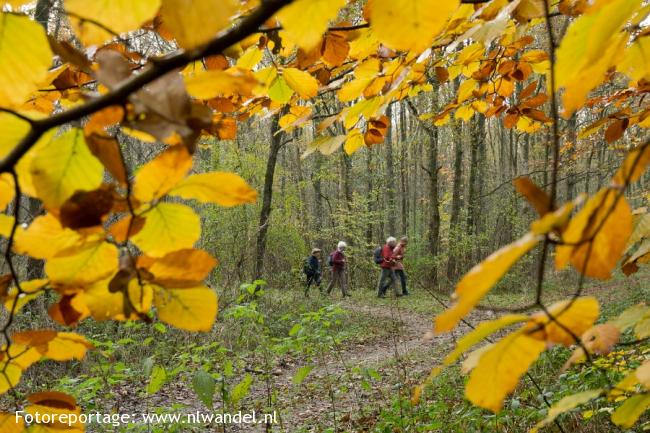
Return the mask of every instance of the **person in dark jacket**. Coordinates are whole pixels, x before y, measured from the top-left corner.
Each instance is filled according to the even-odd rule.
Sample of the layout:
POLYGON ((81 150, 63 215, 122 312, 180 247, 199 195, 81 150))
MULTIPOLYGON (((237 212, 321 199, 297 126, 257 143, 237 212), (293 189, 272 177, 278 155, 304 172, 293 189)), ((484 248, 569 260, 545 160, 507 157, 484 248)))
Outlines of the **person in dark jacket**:
POLYGON ((303 270, 306 276, 305 296, 308 296, 308 291, 313 283, 322 293, 321 283, 322 279, 321 267, 320 262, 321 250, 317 248, 314 248, 311 253, 311 254, 305 261, 303 270))
POLYGON ((393 256, 393 251, 397 243, 396 238, 391 236, 387 238, 386 243, 382 248, 381 257, 382 255, 383 260, 380 264, 381 269, 381 273, 378 286, 378 292, 377 296, 381 298, 385 297, 386 292, 389 286, 392 286, 395 296, 399 296, 397 292, 395 272, 394 272, 393 267, 395 264, 395 260, 393 256))
POLYGON ((332 275, 332 279, 327 288, 327 294, 329 295, 335 286, 339 286, 341 289, 343 298, 351 296, 347 289, 347 281, 345 271, 346 258, 344 252, 347 246, 347 245, 344 241, 340 241, 337 246, 337 249, 331 253, 332 275))

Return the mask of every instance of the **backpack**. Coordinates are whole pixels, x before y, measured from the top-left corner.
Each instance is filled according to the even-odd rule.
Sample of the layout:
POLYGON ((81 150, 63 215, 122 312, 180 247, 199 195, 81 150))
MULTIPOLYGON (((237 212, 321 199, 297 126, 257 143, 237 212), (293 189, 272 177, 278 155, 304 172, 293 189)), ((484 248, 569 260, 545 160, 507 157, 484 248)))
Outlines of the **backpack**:
POLYGON ((336 252, 331 252, 328 257, 327 260, 327 265, 331 267, 332 267, 334 263, 333 262, 333 257, 335 253, 336 252))
POLYGON ((310 259, 310 257, 307 258, 303 260, 303 273, 306 275, 310 275, 314 273, 314 271, 311 266, 310 259))
POLYGON ((382 255, 382 246, 378 246, 374 251, 373 255, 374 261, 376 264, 380 265, 383 263, 384 259, 382 255))

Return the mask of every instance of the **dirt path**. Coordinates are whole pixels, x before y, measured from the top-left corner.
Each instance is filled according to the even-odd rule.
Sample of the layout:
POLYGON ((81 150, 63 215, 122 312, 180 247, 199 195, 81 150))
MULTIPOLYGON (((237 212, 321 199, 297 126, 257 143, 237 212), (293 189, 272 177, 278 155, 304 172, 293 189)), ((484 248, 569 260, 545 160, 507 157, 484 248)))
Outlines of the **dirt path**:
POLYGON ((283 409, 283 431, 294 432, 300 426, 306 431, 320 432, 325 425, 332 426, 336 412, 338 427, 344 429, 351 419, 363 415, 364 405, 377 400, 379 408, 382 401, 387 401, 398 392, 409 393, 412 385, 420 382, 451 346, 454 336, 467 330, 460 328, 455 333, 431 337, 432 317, 399 307, 395 301, 387 300, 385 305, 379 306, 363 305, 354 301, 341 302, 340 306, 354 314, 370 316, 381 326, 392 327, 386 339, 376 339, 346 348, 337 353, 332 353, 317 361, 317 365, 300 388, 291 383, 297 368, 289 368, 276 378, 275 384, 281 397, 277 405, 283 409), (371 391, 360 388, 361 377, 357 369, 372 368, 379 372, 381 379, 373 381, 371 391), (335 392, 342 386, 348 387, 348 392, 342 393, 335 392))

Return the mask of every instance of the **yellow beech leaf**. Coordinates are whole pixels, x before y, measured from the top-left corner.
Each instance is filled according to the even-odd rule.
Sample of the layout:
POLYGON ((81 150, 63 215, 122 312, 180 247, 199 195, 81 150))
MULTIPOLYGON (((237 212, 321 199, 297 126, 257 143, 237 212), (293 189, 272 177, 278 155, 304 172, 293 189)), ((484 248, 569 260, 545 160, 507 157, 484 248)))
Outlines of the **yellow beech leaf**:
POLYGON ((206 70, 184 77, 187 91, 192 97, 206 100, 220 96, 241 95, 250 95, 255 87, 258 83, 253 75, 229 70, 225 71, 221 70, 206 70))
POLYGON ((536 433, 541 428, 553 422, 558 416, 592 400, 599 397, 602 393, 602 389, 595 389, 573 394, 563 398, 551 406, 546 417, 534 426, 530 431, 530 433, 536 433))
POLYGON ((127 290, 117 291, 110 291, 109 286, 115 275, 114 273, 111 277, 98 281, 85 288, 83 292, 78 293, 71 301, 71 307, 75 309, 83 319, 87 315, 91 315, 95 321, 114 320, 135 320, 139 318, 137 312, 144 313, 150 309, 153 297, 153 286, 150 284, 145 284, 141 287, 136 279, 130 280, 127 285, 127 290), (128 299, 125 297, 128 293, 128 299))
POLYGON ((585 205, 570 221, 562 236, 562 241, 568 243, 557 247, 555 260, 557 269, 563 269, 569 261, 577 271, 593 278, 608 279, 625 249, 628 239, 632 232, 632 213, 625 197, 619 197, 619 190, 604 188, 588 200, 585 205))
POLYGON ((196 249, 186 249, 172 252, 160 258, 151 258, 146 256, 142 256, 138 258, 137 266, 146 268, 154 277, 154 283, 167 287, 188 287, 188 283, 192 288, 204 280, 205 280, 213 268, 217 265, 218 261, 205 251, 196 249))
POLYGON ((607 322, 612 324, 618 328, 622 332, 629 328, 634 326, 638 322, 643 319, 645 315, 650 315, 650 307, 649 307, 643 303, 640 303, 626 309, 620 315, 613 319, 607 322))
POLYGON ((15 190, 13 178, 9 173, 0 174, 0 211, 4 211, 9 203, 13 201, 15 193, 15 190))
POLYGON ((170 252, 186 248, 191 248, 200 237, 201 229, 199 216, 188 206, 177 203, 159 203, 143 215, 146 219, 143 228, 137 233, 131 237, 132 242, 148 255, 157 257, 162 256, 170 252))
POLYGON ((596 298, 590 297, 583 297, 573 300, 567 300, 556 303, 547 309, 549 315, 544 312, 540 312, 533 315, 531 323, 525 327, 531 338, 554 344, 561 344, 567 346, 577 343, 572 335, 579 337, 592 326, 599 316, 599 304, 596 298), (572 336, 567 330, 571 330, 572 336), (549 316, 553 317, 553 321, 549 316))
POLYGON ((435 323, 435 329, 437 333, 452 330, 460 320, 468 314, 490 289, 494 286, 516 261, 533 248, 539 241, 538 237, 530 233, 515 242, 503 247, 492 254, 482 262, 475 266, 466 274, 462 278, 457 285, 453 297, 456 301, 452 306, 437 317, 435 323))
POLYGON ((471 105, 463 105, 457 109, 454 116, 456 119, 460 119, 466 122, 468 122, 473 116, 475 112, 471 105))
POLYGON ((245 180, 235 173, 225 172, 212 172, 208 173, 193 174, 182 181, 169 191, 169 195, 176 196, 186 199, 194 199, 203 202, 208 202, 215 203, 222 206, 230 207, 246 203, 255 203, 257 197, 257 193, 245 180))
POLYGON ((56 256, 47 260, 44 270, 54 285, 58 284, 67 286, 84 285, 97 281, 113 273, 118 268, 118 250, 114 245, 100 240, 85 243, 79 246, 73 246, 61 252, 56 256))
POLYGON ((458 89, 458 94, 457 98, 459 103, 461 103, 473 96, 472 92, 478 88, 478 82, 473 79, 467 79, 461 83, 458 89))
POLYGON ((13 217, 5 214, 0 214, 0 236, 9 237, 15 221, 13 217))
POLYGON ((25 412, 33 416, 37 414, 44 418, 47 417, 56 420, 48 423, 42 422, 35 422, 31 424, 28 431, 31 433, 84 433, 84 424, 80 421, 81 409, 77 404, 75 398, 59 391, 46 391, 32 394, 27 397, 27 401, 31 404, 25 407, 25 412))
POLYGON ((310 73, 294 68, 285 68, 282 74, 287 84, 303 99, 308 99, 317 95, 319 86, 317 81, 310 73))
POLYGON ((160 0, 96 0, 92 1, 80 0, 65 0, 64 5, 69 15, 71 23, 76 33, 85 45, 99 45, 108 40, 112 39, 115 35, 138 29, 141 25, 155 16, 160 7, 160 0), (110 32, 105 29, 110 29, 110 32))
POLYGON ((30 170, 37 196, 41 199, 47 208, 59 208, 76 190, 92 190, 97 188, 101 185, 103 178, 103 166, 99 160, 92 155, 85 141, 83 131, 77 127, 69 130, 52 140, 37 153, 32 161, 30 170))
POLYGON ((0 296, 0 300, 7 311, 14 311, 14 313, 19 312, 24 305, 35 299, 44 293, 42 289, 46 287, 49 281, 45 279, 34 279, 36 280, 22 281, 20 283, 20 287, 23 293, 18 293, 17 287, 11 287, 4 295, 0 296))
POLYGON ((30 128, 29 123, 9 113, 0 112, 0 158, 4 158, 21 140, 29 131, 30 128))
POLYGON ((217 34, 228 26, 231 18, 237 11, 239 3, 235 0, 162 0, 161 14, 164 25, 172 34, 181 48, 190 49, 202 45, 215 38, 217 34))
POLYGON ((12 341, 18 344, 36 349, 39 353, 48 358, 56 361, 79 360, 83 359, 88 349, 92 349, 93 345, 87 341, 85 337, 75 333, 63 332, 57 332, 53 330, 36 330, 19 332, 12 335, 12 341))
POLYGON ((137 171, 133 188, 133 192, 135 197, 142 202, 148 202, 160 198, 166 194, 185 177, 192 167, 192 159, 185 146, 173 146, 163 152, 151 161, 146 164, 137 171))
MULTIPOLYGON (((25 102, 30 94, 38 88, 40 84, 47 76, 49 68, 52 62, 52 53, 43 27, 26 16, 8 13, 0 13, 0 72, 0 106, 9 107, 20 105, 25 102)), ((4 146, 0 145, 0 153, 4 146)))
POLYGON ((388 46, 394 49, 403 50, 422 51, 430 46, 433 40, 444 28, 452 15, 460 5, 460 0, 374 0, 372 3, 370 20, 372 29, 376 30, 378 38, 388 46))
POLYGON ((602 83, 605 73, 618 57, 626 42, 627 36, 623 37, 619 32, 635 10, 640 6, 640 0, 598 0, 593 7, 571 23, 557 51, 557 60, 555 65, 556 89, 564 88, 563 100, 564 104, 564 114, 567 118, 577 109, 582 106, 590 90, 602 83))
POLYGON ((263 56, 263 51, 259 49, 256 45, 252 45, 237 59, 236 66, 243 69, 251 69, 255 66, 262 60, 263 56))
POLYGON ((330 21, 336 19, 339 9, 346 5, 346 0, 297 0, 282 8, 276 17, 281 21, 284 32, 284 38, 308 51, 319 43, 323 34, 326 30, 330 21))
POLYGON ((645 393, 632 396, 623 402, 613 413, 611 419, 613 423, 627 429, 633 426, 639 418, 650 406, 650 393, 645 393))
POLYGON ((0 371, 5 372, 0 375, 0 395, 6 392, 18 384, 22 375, 23 371, 41 359, 41 354, 35 349, 15 343, 12 343, 8 350, 9 360, 6 359, 7 355, 7 348, 3 345, 0 355, 0 371))
POLYGON ((637 181, 642 176, 650 162, 650 145, 645 145, 641 147, 630 151, 624 160, 621 166, 616 173, 612 181, 613 184, 617 186, 623 186, 637 181))
POLYGON ((24 432, 25 426, 23 417, 16 417, 15 413, 0 413, 0 431, 7 433, 20 433, 24 432))
POLYGON ((343 135, 338 135, 336 136, 322 136, 315 139, 315 140, 308 144, 307 150, 301 155, 301 158, 305 158, 312 153, 317 150, 324 155, 329 155, 333 153, 340 148, 344 141, 346 140, 347 136, 343 135))
POLYGON ((15 238, 14 250, 21 254, 26 254, 39 259, 45 259, 52 258, 61 251, 76 244, 81 238, 79 234, 73 230, 62 227, 58 219, 50 213, 36 217, 32 222, 27 229, 22 229, 17 231, 15 238))
POLYGON ((349 131, 344 145, 344 149, 347 154, 350 155, 354 153, 364 145, 364 137, 362 132, 358 129, 354 129, 349 131))
POLYGON ((158 288, 155 292, 154 299, 154 304, 157 310, 159 319, 164 322, 181 329, 192 331, 209 331, 214 323, 217 312, 217 297, 215 292, 211 289, 204 286, 191 288, 169 289, 158 288))
POLYGON ((294 91, 287 83, 283 76, 276 76, 269 88, 268 91, 269 98, 273 101, 280 104, 284 104, 289 102, 294 93, 294 91))
POLYGON ((520 378, 537 359, 547 346, 544 342, 534 339, 521 332, 516 332, 505 337, 482 354, 476 366, 472 371, 465 390, 466 397, 475 405, 492 411, 496 413, 501 410, 504 398, 514 390, 520 378))
POLYGON ((348 102, 356 99, 360 97, 366 88, 374 81, 374 77, 367 78, 363 77, 361 78, 357 78, 345 83, 337 93, 338 97, 341 102, 348 102))
POLYGON ((635 81, 639 81, 644 78, 646 79, 650 79, 650 59, 648 59, 647 53, 650 52, 650 37, 645 36, 638 38, 627 48, 623 59, 617 66, 618 70, 626 74, 635 81))
POLYGON ((443 361, 444 365, 449 365, 456 361, 458 358, 470 348, 494 333, 513 324, 526 321, 530 318, 525 315, 519 315, 513 314, 511 315, 506 315, 495 320, 484 322, 482 322, 473 330, 459 339, 453 352, 447 355, 443 361))

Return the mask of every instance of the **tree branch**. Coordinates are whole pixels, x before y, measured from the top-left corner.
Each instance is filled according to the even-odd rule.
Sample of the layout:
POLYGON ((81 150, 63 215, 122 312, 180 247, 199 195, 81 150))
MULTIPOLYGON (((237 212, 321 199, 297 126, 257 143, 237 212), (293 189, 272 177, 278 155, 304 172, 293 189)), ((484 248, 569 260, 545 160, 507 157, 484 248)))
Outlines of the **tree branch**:
POLYGON ((131 94, 169 72, 184 66, 203 57, 217 54, 250 35, 258 31, 258 28, 284 6, 292 2, 292 0, 267 0, 262 2, 261 6, 244 19, 235 27, 222 36, 215 39, 203 46, 187 51, 180 51, 171 55, 158 60, 153 60, 152 65, 141 73, 125 80, 110 92, 90 100, 86 103, 45 119, 33 121, 31 130, 0 164, 0 172, 10 172, 23 155, 34 145, 41 135, 50 129, 84 117, 107 107, 124 103, 131 94))

